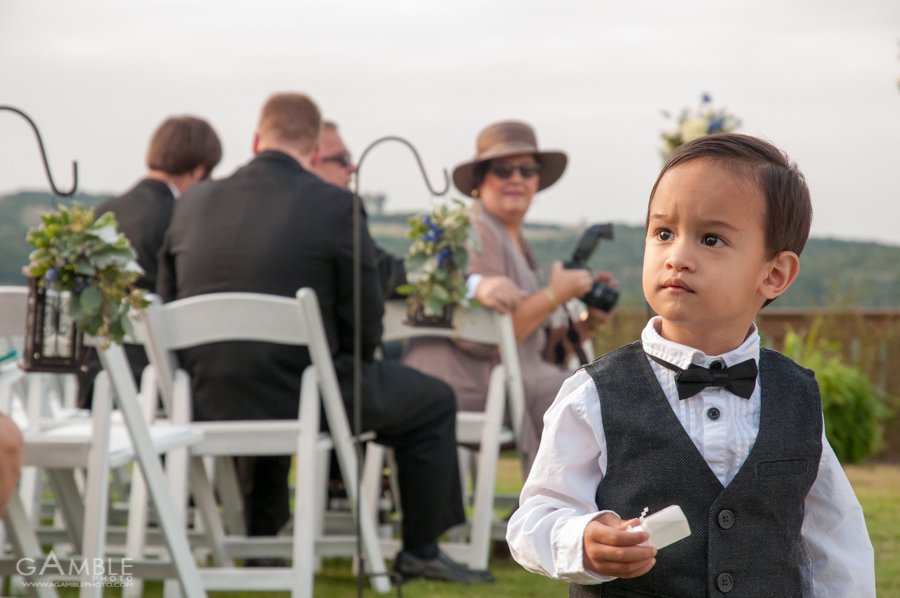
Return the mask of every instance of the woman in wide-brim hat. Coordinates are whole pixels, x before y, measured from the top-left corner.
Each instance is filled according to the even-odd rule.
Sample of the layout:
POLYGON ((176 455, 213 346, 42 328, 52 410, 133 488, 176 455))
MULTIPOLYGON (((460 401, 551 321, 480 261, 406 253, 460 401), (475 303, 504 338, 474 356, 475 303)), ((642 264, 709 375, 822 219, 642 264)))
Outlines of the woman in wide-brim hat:
MULTIPOLYGON (((480 252, 470 251, 470 273, 489 277, 506 276, 520 288, 522 298, 512 313, 526 397, 526 409, 521 442, 523 468, 527 474, 534 459, 541 435, 543 416, 570 372, 562 367, 544 360, 547 347, 561 347, 563 362, 566 351, 565 327, 550 328, 548 319, 564 302, 586 295, 596 279, 586 270, 564 270, 560 261, 553 264, 548 284, 541 285, 537 263, 522 234, 522 225, 535 193, 554 184, 566 170, 567 157, 562 151, 540 151, 533 128, 522 122, 501 122, 488 127, 479 134, 475 158, 458 165, 453 172, 454 183, 461 192, 476 199, 481 205, 482 215, 473 219, 473 224, 481 239, 480 252)), ((455 389, 459 411, 480 411, 484 409, 490 373, 496 358, 492 349, 439 339, 416 339, 408 344, 403 363, 445 380, 455 389)), ((581 339, 590 338, 608 317, 607 313, 591 309, 586 317, 574 325, 581 339)), ((612 276, 601 272, 597 278, 609 283, 612 276)), ((556 350, 550 358, 557 359, 556 350)))

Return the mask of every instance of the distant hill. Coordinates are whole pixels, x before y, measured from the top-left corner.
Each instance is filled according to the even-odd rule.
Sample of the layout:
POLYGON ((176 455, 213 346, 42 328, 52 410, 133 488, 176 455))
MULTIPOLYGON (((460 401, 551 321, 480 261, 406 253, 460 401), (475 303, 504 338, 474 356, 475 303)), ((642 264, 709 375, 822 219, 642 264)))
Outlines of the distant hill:
MULTIPOLYGON (((900 247, 873 243, 850 242, 831 239, 810 238, 801 256, 801 273, 788 292, 774 303, 772 307, 802 307, 832 305, 870 307, 900 307, 900 247)), ((616 224, 614 241, 601 241, 589 264, 594 270, 610 270, 619 281, 622 294, 620 305, 644 305, 641 287, 641 275, 645 235, 643 226, 616 224)), ((569 259, 582 231, 569 227, 529 223, 524 226, 524 233, 543 271, 548 274, 551 261, 569 259)), ((405 236, 407 214, 373 216, 370 220, 370 229, 377 242, 388 251, 400 255, 411 243, 405 236)))
MULTIPOLYGON (((776 302, 772 307, 807 307, 811 305, 836 305, 871 307, 900 307, 900 247, 878 244, 811 238, 801 257, 801 272, 798 279, 787 293, 776 302)), ((50 210, 50 194, 43 192, 23 192, 0 197, 0 284, 25 284, 21 270, 31 249, 24 240, 28 227, 38 224, 40 212, 50 210)), ((601 242, 591 261, 592 268, 612 271, 619 281, 623 296, 620 305, 642 305, 641 274, 644 240, 644 227, 616 224, 615 240, 601 242)), ((543 271, 547 273, 553 260, 570 258, 581 231, 573 227, 530 223, 525 225, 525 235, 543 271)), ((397 255, 403 254, 411 243, 405 236, 407 218, 412 214, 390 214, 370 216, 370 229, 375 240, 386 250, 397 255)), ((75 199, 87 205, 95 205, 109 196, 78 194, 75 199)))

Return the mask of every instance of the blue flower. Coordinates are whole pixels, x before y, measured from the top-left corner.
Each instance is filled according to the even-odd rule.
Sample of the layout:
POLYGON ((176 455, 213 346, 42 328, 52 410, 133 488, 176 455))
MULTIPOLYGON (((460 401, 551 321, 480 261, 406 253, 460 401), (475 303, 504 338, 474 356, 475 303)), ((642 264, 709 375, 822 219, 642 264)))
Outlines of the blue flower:
POLYGON ((426 242, 436 243, 440 241, 442 232, 441 230, 436 230, 432 229, 420 236, 420 239, 426 242))
POLYGON ((704 92, 701 97, 703 103, 707 103, 711 102, 711 97, 709 93, 704 92))
POLYGON ((722 117, 718 117, 711 122, 709 126, 709 133, 712 133, 721 131, 724 123, 724 119, 722 117))
POLYGON ((57 275, 57 271, 56 268, 51 268, 46 271, 45 276, 48 282, 52 282, 56 275, 57 275))
POLYGON ((438 266, 443 266, 446 262, 452 258, 452 252, 449 247, 445 247, 438 253, 437 258, 438 266))

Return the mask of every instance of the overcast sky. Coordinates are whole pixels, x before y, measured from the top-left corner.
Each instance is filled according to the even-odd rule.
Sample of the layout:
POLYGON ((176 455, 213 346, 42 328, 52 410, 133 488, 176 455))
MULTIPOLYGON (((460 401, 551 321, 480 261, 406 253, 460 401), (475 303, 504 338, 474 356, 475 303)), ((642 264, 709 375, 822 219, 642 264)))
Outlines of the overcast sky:
MULTIPOLYGON (((768 138, 791 154, 809 178, 816 213, 812 234, 900 244, 900 44, 900 1, 760 0, 525 1, 455 0, 361 1, 54 1, 0 0, 0 102, 26 110, 40 126, 59 187, 70 186, 70 160, 79 160, 82 191, 121 193, 141 177, 149 136, 167 115, 189 113, 208 118, 223 140, 224 158, 213 176, 223 176, 251 158, 251 140, 259 108, 269 93, 291 89, 311 94, 327 118, 337 121, 355 157, 377 136, 405 135, 419 148, 432 179, 440 180, 442 170, 473 156, 476 133, 489 123, 520 118, 535 125, 541 147, 568 152, 569 170, 554 187, 538 195, 529 215, 530 220, 569 223, 603 221, 642 222, 649 192, 659 168, 659 133, 667 124, 659 111, 695 107, 704 91, 743 120, 743 132, 768 138)), ((384 146, 366 159, 362 189, 387 193, 389 211, 426 210, 431 201, 410 155, 401 147, 384 146)), ((46 187, 35 143, 26 124, 8 113, 0 113, 0 192, 46 187)))

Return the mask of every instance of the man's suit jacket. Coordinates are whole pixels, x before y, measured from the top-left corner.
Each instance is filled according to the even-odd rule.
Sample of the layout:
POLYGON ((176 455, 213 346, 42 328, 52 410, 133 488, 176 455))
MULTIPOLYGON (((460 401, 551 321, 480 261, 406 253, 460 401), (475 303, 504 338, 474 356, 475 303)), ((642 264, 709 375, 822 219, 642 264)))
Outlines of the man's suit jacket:
POLYGON ((154 292, 157 276, 157 255, 161 247, 172 216, 175 200, 173 193, 166 183, 151 179, 144 179, 123 195, 106 201, 98 205, 95 210, 98 216, 106 212, 113 212, 119 225, 119 230, 124 233, 137 253, 137 261, 144 271, 144 275, 136 282, 136 286, 154 292))
MULTIPOLYGON (((159 260, 157 291, 165 301, 218 292, 253 292, 293 297, 298 289, 311 286, 317 294, 328 340, 340 376, 347 370, 353 348, 352 260, 353 256, 352 193, 323 182, 282 152, 266 151, 225 179, 203 182, 188 190, 177 203, 159 260)), ((303 368, 310 363, 307 349, 252 342, 215 343, 179 352, 180 363, 192 375, 196 419, 297 418, 299 386, 303 368)), ((382 334, 383 301, 375 259, 375 248, 364 221, 360 231, 362 242, 362 335, 364 359, 370 360, 382 334)))

